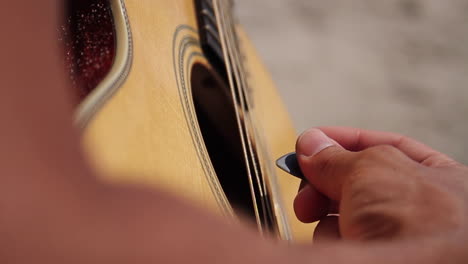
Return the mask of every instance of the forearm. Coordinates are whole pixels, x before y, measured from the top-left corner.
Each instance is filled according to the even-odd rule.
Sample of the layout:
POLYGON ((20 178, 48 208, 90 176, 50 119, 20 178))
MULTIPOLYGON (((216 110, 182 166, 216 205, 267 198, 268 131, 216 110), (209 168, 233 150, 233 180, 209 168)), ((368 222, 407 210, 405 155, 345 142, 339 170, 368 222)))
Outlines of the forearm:
POLYGON ((56 12, 59 1, 54 0, 34 1, 17 0, 19 1, 3 1, 0 10, 0 31, 3 35, 0 52, 0 147, 0 199, 14 201, 17 207, 26 207, 41 196, 53 195, 66 185, 71 185, 76 189, 90 181, 83 156, 80 151, 78 134, 72 125, 72 115, 71 98, 67 92, 68 85, 65 80, 56 33, 58 16, 56 12))
POLYGON ((348 264, 433 263, 457 263, 449 261, 450 251, 441 251, 441 246, 435 241, 407 241, 380 243, 354 244, 347 242, 311 245, 290 245, 267 238, 262 238, 252 229, 236 223, 229 224, 226 220, 212 215, 198 208, 193 207, 165 193, 128 186, 107 186, 100 191, 100 197, 84 200, 78 205, 67 204, 69 210, 63 214, 57 214, 55 220, 43 214, 36 214, 37 222, 32 223, 17 223, 16 228, 9 229, 10 235, 5 237, 14 237, 17 241, 9 241, 7 247, 16 246, 15 250, 8 250, 4 263, 14 263, 13 259, 21 263, 28 263, 39 260, 49 263, 224 263, 264 263, 268 264, 283 263, 344 263, 348 264))
POLYGON ((130 194, 130 199, 117 195, 129 203, 116 210, 132 211, 136 213, 118 213, 118 215, 128 215, 128 219, 120 221, 135 224, 127 225, 123 232, 132 238, 122 242, 124 246, 129 246, 131 253, 134 249, 142 256, 148 256, 138 263, 166 262, 179 263, 250 263, 281 264, 285 263, 348 264, 365 264, 422 263, 426 264, 445 263, 451 260, 450 252, 442 241, 423 240, 419 241, 395 241, 382 243, 376 242, 370 243, 335 242, 327 244, 306 244, 302 245, 290 244, 284 241, 276 241, 271 238, 261 238, 253 228, 249 228, 237 223, 230 225, 224 220, 175 200, 171 197, 164 194, 139 191, 136 195, 130 194), (144 213, 144 218, 139 216, 144 213))
POLYGON ((0 16, 0 31, 3 35, 0 52, 0 229, 1 250, 17 244, 16 239, 24 239, 23 232, 29 231, 31 242, 47 237, 47 232, 55 227, 58 223, 60 216, 65 214, 81 200, 81 196, 90 196, 97 183, 87 167, 80 149, 78 133, 72 126, 72 116, 71 99, 67 92, 68 85, 64 77, 56 33, 58 17, 56 13, 58 1, 54 0, 32 1, 19 0, 17 1, 1 1, 0 16))

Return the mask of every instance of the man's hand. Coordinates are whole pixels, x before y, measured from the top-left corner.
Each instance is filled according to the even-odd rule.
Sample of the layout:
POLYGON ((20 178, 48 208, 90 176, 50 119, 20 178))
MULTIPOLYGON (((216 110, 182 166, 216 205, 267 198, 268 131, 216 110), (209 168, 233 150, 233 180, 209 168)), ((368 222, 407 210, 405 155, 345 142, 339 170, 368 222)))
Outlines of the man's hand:
POLYGON ((305 223, 322 220, 315 233, 316 240, 342 237, 346 240, 401 240, 435 238, 445 241, 449 244, 466 244, 468 236, 468 168, 416 141, 396 134, 361 130, 350 128, 326 128, 307 130, 298 140, 296 148, 300 165, 310 184, 302 187, 295 201, 295 210, 298 218, 305 223), (339 218, 327 216, 329 214, 339 214, 339 218))

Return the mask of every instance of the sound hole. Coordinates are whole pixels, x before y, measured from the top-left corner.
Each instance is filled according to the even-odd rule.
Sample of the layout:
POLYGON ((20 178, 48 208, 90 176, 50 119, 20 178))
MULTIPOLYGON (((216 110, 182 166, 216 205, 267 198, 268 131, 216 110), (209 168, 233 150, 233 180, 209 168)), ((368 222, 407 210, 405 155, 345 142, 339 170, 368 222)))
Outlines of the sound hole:
POLYGON ((251 219, 255 219, 255 215, 243 150, 232 97, 229 89, 216 72, 207 68, 201 64, 195 64, 192 69, 191 74, 191 83, 194 105, 200 128, 208 153, 220 183, 229 201, 237 214, 248 215, 251 219))
POLYGON ((116 45, 114 24, 112 12, 109 0, 65 0, 65 16, 62 24, 60 28, 60 41, 64 48, 65 54, 65 66, 70 78, 71 84, 79 102, 85 98, 106 76, 109 72, 114 61, 116 45))

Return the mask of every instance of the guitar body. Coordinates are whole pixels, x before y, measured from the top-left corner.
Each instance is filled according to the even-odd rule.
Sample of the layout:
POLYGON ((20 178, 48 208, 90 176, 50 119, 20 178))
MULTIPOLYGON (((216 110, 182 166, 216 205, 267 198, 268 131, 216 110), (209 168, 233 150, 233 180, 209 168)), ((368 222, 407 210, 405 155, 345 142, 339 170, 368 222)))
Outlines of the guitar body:
MULTIPOLYGON (((206 124, 219 124, 214 129, 223 135, 235 128, 236 121, 230 110, 217 116, 219 109, 231 107, 218 98, 228 98, 231 93, 217 91, 223 89, 222 78, 200 44, 200 19, 197 15, 197 8, 194 0, 110 0, 109 4, 112 12, 115 38, 115 55, 112 66, 94 90, 80 102, 77 112, 77 123, 82 129, 83 142, 91 163, 107 181, 139 184, 172 193, 214 213, 235 219, 244 214, 243 210, 236 210, 218 177, 221 172, 228 174, 237 168, 230 169, 232 156, 240 153, 235 141, 228 136, 226 148, 215 140, 224 137, 209 131, 214 127, 206 124), (210 113, 206 119, 199 114, 204 111, 210 113)), ((274 223, 280 226, 278 236, 284 239, 310 239, 312 227, 301 224, 295 219, 292 204, 300 182, 275 168, 274 160, 283 154, 293 151, 296 135, 286 110, 269 76, 246 35, 240 26, 236 25, 235 30, 242 55, 242 62, 249 88, 247 95, 252 103, 248 110, 255 133, 251 136, 258 153, 259 165, 266 171, 265 176, 273 197, 273 210, 282 210, 274 214, 285 214, 274 223)), ((236 195, 237 190, 230 190, 236 195)))

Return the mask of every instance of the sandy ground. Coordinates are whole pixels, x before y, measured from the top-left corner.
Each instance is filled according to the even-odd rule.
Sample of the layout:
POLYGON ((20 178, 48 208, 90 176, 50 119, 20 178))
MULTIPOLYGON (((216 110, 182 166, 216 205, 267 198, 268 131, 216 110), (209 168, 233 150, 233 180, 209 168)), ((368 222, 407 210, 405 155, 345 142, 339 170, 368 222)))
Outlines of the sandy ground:
POLYGON ((468 88, 468 0, 304 0, 237 0, 237 15, 246 28, 272 74, 287 105, 298 131, 302 131, 308 127, 322 125, 350 126, 398 132, 418 139, 433 147, 450 155, 463 162, 468 164, 468 88))

